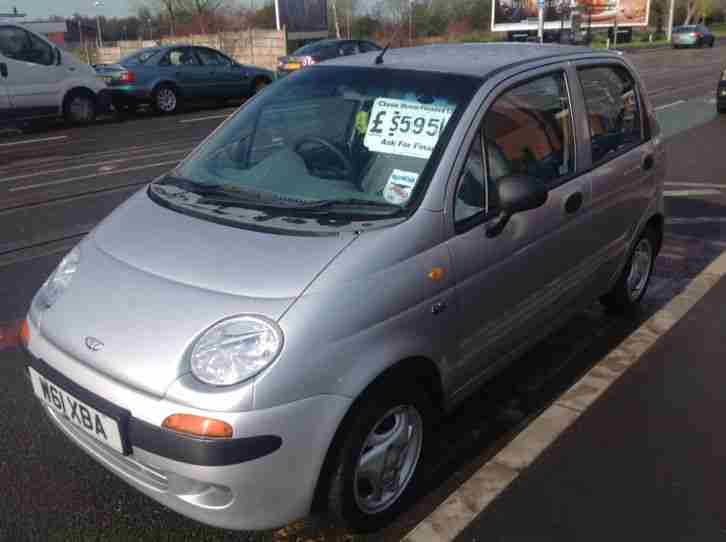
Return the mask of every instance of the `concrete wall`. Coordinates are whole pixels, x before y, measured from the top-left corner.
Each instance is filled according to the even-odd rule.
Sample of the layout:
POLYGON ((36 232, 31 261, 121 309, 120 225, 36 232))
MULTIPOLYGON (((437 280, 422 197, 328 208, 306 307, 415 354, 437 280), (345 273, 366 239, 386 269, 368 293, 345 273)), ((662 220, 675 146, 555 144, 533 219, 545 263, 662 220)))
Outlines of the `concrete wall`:
MULTIPOLYGON (((181 37, 170 37, 164 38, 159 42, 164 45, 187 44, 206 46, 222 51, 242 64, 251 64, 272 70, 276 69, 278 57, 287 54, 287 41, 285 31, 251 29, 246 31, 221 33, 212 35, 196 35, 181 37)), ((116 47, 108 47, 100 48, 98 52, 98 62, 109 64, 117 62, 123 57, 141 48, 156 45, 156 42, 119 42, 116 47)))

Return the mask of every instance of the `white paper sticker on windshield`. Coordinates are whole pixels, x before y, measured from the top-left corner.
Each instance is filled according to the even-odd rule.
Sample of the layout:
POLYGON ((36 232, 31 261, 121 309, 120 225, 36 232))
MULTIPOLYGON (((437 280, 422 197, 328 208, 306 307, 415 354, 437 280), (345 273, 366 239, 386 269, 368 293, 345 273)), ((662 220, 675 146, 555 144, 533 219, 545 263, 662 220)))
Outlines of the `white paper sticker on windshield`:
POLYGON ((425 104, 394 99, 378 98, 374 102, 370 115, 367 131, 364 140, 364 144, 370 151, 428 159, 454 110, 450 107, 425 104))
POLYGON ((383 190, 383 196, 387 202, 394 204, 403 204, 408 200, 419 176, 417 173, 394 169, 387 182, 383 190))

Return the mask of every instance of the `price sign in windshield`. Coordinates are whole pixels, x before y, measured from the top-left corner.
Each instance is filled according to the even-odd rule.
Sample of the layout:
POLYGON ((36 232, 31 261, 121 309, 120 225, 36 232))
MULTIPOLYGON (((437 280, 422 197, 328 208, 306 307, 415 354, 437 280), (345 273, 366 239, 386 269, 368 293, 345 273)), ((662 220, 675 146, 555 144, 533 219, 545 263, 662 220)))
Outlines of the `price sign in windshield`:
POLYGON ((364 144, 369 150, 376 152, 428 159, 455 109, 449 107, 417 103, 401 100, 382 98, 377 98, 374 103, 369 119, 368 127, 364 140, 364 144))

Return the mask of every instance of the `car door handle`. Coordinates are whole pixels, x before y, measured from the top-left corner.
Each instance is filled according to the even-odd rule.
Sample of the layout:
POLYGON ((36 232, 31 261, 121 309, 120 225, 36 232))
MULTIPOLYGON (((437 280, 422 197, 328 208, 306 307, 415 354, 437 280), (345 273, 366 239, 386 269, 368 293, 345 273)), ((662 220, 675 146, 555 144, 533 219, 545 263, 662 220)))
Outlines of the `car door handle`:
POLYGON ((647 171, 653 168, 654 164, 654 157, 651 155, 647 155, 644 159, 642 165, 642 170, 647 171))
POLYGON ((432 305, 431 309, 432 315, 436 315, 440 314, 445 311, 447 307, 447 303, 444 301, 438 301, 432 305))
POLYGON ((9 77, 8 76, 8 68, 6 63, 0 63, 0 75, 5 78, 9 77))
POLYGON ((580 192, 576 192, 567 197, 565 204, 565 212, 568 214, 572 214, 578 211, 582 205, 584 200, 583 194, 580 192))

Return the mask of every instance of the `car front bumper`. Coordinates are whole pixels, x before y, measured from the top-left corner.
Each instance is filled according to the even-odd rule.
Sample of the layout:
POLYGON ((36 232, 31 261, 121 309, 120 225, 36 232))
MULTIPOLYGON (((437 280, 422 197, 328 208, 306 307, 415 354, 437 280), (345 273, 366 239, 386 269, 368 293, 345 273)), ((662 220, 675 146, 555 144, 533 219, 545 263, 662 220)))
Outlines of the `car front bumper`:
POLYGON ((119 408, 128 412, 128 455, 124 455, 94 440, 50 407, 41 402, 44 411, 59 429, 90 456, 135 488, 164 505, 195 520, 218 527, 239 530, 269 529, 287 524, 308 514, 312 503, 319 473, 333 436, 351 403, 350 399, 338 396, 316 396, 269 409, 237 413, 206 412, 154 397, 109 378, 71 357, 45 339, 29 319, 32 340, 28 347, 28 363, 50 381, 98 409, 119 408), (233 425, 235 438, 227 441, 200 439, 186 436, 161 428, 161 420, 174 413, 198 414, 223 420, 233 425))

